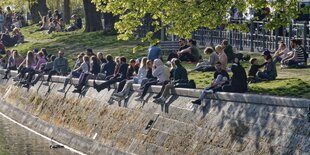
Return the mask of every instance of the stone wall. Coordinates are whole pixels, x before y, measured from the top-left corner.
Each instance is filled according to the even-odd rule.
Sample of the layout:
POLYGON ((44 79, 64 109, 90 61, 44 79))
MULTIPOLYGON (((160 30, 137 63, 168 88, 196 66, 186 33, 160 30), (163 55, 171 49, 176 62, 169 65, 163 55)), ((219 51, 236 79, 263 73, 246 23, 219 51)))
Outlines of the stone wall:
POLYGON ((73 87, 64 98, 64 93, 57 92, 62 86, 63 77, 53 77, 54 85, 51 91, 47 93, 48 87, 42 85, 39 89, 39 83, 28 91, 24 88, 13 86, 12 80, 6 81, 0 80, 0 93, 2 97, 0 105, 0 111, 31 128, 70 146, 89 154, 308 154, 310 150, 310 124, 307 119, 309 100, 248 94, 218 93, 213 96, 208 96, 202 106, 193 105, 189 102, 199 95, 202 90, 184 89, 177 89, 177 96, 170 98, 166 105, 152 103, 152 95, 160 89, 160 87, 152 87, 148 95, 149 101, 142 103, 134 100, 137 92, 133 93, 128 102, 109 104, 108 101, 113 90, 105 90, 99 93, 90 87, 85 97, 79 99, 78 94, 71 93, 73 87), (151 120, 152 124, 147 128, 151 120))

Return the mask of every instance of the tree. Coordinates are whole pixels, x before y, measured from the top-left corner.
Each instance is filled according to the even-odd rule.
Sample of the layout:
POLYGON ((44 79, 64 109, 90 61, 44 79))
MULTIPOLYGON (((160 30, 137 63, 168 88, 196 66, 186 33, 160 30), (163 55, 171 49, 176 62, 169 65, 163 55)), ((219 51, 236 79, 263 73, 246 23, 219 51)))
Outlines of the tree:
POLYGON ((70 23, 70 0, 64 0, 64 21, 66 24, 70 23))
MULTIPOLYGON (((238 1, 234 0, 93 0, 97 8, 104 12, 110 12, 115 15, 119 15, 120 20, 115 23, 115 27, 119 34, 119 39, 127 39, 132 36, 138 27, 142 25, 142 19, 146 14, 150 14, 153 20, 152 24, 155 28, 154 32, 150 32, 149 32, 147 36, 150 40, 153 33, 160 31, 161 27, 167 27, 167 33, 183 37, 190 38, 192 32, 202 27, 213 29, 220 25, 229 23, 229 10, 233 5, 239 12, 244 13, 250 8, 251 8, 257 11, 267 7, 274 9, 271 13, 266 16, 266 28, 272 29, 289 24, 291 20, 296 18, 299 13, 297 9, 297 0, 292 0, 288 1, 284 0, 275 0, 271 1, 263 0, 242 0, 238 1)), ((230 28, 246 29, 245 23, 241 24, 229 24, 230 28)))
POLYGON ((84 7, 85 13, 85 22, 86 20, 85 27, 85 31, 88 32, 96 31, 101 30, 103 29, 102 25, 100 11, 99 13, 96 9, 96 7, 92 2, 91 4, 91 0, 83 0, 84 7))
POLYGON ((33 2, 30 2, 30 3, 29 7, 32 19, 33 24, 34 23, 39 23, 37 22, 41 21, 41 16, 45 16, 47 13, 49 9, 48 8, 46 4, 46 0, 37 0, 33 2))

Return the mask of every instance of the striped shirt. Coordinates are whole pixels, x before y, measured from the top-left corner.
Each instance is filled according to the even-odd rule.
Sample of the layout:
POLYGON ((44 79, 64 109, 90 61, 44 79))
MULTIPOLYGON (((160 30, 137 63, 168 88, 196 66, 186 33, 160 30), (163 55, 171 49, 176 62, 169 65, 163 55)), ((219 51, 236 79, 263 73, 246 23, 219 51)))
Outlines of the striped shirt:
POLYGON ((302 46, 297 46, 297 48, 294 48, 293 51, 295 54, 295 61, 298 62, 304 62, 305 60, 304 53, 301 47, 302 46))

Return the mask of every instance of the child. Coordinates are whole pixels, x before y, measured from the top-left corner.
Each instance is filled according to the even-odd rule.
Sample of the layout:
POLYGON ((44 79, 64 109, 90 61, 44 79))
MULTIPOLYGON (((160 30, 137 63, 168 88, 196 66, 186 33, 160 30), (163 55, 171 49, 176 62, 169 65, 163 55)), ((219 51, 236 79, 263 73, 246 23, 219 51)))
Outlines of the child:
POLYGON ((251 58, 253 59, 250 59, 251 66, 248 74, 248 82, 253 83, 254 83, 258 80, 257 73, 259 70, 261 68, 266 65, 266 61, 264 64, 260 65, 258 65, 258 60, 255 58, 251 58))

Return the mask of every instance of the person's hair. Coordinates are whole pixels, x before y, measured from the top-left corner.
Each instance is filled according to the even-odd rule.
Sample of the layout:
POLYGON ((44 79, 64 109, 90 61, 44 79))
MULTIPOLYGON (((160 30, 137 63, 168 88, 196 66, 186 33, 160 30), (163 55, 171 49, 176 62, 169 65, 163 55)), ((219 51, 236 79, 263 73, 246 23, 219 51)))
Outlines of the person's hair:
POLYGON ((120 56, 116 56, 114 60, 116 63, 119 63, 120 61, 119 62, 120 56))
POLYGON ((53 18, 51 18, 53 17, 49 18, 49 21, 48 19, 49 23, 53 22, 53 18))
POLYGON ((174 61, 175 65, 180 65, 181 63, 182 62, 178 59, 177 59, 174 61))
POLYGON ((13 56, 14 56, 15 59, 15 56, 17 57, 20 57, 20 56, 17 50, 12 50, 12 54, 14 54, 13 56), (14 55, 15 55, 15 56, 14 55))
POLYGON ((106 56, 107 61, 112 61, 113 59, 113 57, 109 54, 107 55, 106 56))
POLYGON ((34 53, 32 51, 28 51, 26 57, 26 63, 27 65, 31 65, 33 63, 34 59, 34 53))
POLYGON ((88 56, 86 54, 83 58, 84 62, 89 62, 90 60, 88 56))
POLYGON ((47 22, 47 17, 45 16, 42 17, 42 22, 43 24, 47 22))
MULTIPOLYGON (((147 63, 146 67, 147 66, 148 69, 148 65, 150 63, 154 63, 153 62, 152 60, 147 60, 146 65, 147 63)), ((152 66, 151 65, 151 67, 152 67, 152 66)))
POLYGON ((83 52, 81 52, 80 55, 85 56, 83 55, 87 55, 83 52))
POLYGON ((222 42, 223 45, 226 46, 228 45, 228 40, 224 39, 222 42))
POLYGON ((92 59, 93 64, 97 64, 98 62, 98 58, 95 56, 91 56, 91 61, 92 59))
POLYGON ((171 61, 171 66, 170 70, 177 68, 176 67, 175 60, 176 62, 177 58, 172 58, 171 61))
POLYGON ((273 59, 271 58, 273 57, 269 54, 268 56, 267 54, 265 60, 273 59))
POLYGON ((214 50, 210 47, 206 47, 204 51, 205 54, 211 54, 213 51, 214 50))
POLYGON ((99 55, 102 55, 103 58, 104 56, 102 52, 98 52, 97 55, 97 56, 99 60, 99 55))
POLYGON ((42 51, 41 50, 38 54, 38 56, 42 58, 44 55, 42 51))
POLYGON ((251 60, 250 58, 250 63, 253 64, 254 64, 254 63, 257 59, 256 58, 252 58, 251 60))
POLYGON ((83 58, 83 55, 78 55, 77 58, 79 59, 83 58))
POLYGON ((215 45, 215 51, 217 49, 221 49, 222 51, 222 46, 221 45, 217 45, 216 47, 215 45))
POLYGON ((47 52, 46 48, 41 48, 41 50, 44 54, 45 53, 47 52))
POLYGON ((186 39, 184 38, 180 38, 179 41, 183 41, 186 42, 186 39))
POLYGON ((56 58, 56 56, 54 55, 53 56, 52 54, 51 59, 53 62, 56 58))
POLYGON ((218 61, 217 60, 216 65, 221 65, 221 63, 222 62, 218 61))
POLYGON ((298 43, 297 39, 293 38, 292 40, 291 38, 291 42, 297 44, 298 44, 298 43))
POLYGON ((130 59, 129 63, 130 61, 130 65, 131 63, 135 63, 137 62, 133 59, 130 59))
POLYGON ((297 43, 296 41, 297 45, 301 46, 302 44, 302 40, 301 39, 297 39, 297 43))
POLYGON ((286 46, 285 42, 283 41, 282 41, 279 43, 283 45, 286 46))
POLYGON ((88 47, 87 52, 93 53, 93 51, 90 47, 89 49, 88 47))
POLYGON ((192 39, 190 39, 189 42, 196 46, 197 43, 196 40, 192 39))
POLYGON ((122 62, 126 63, 126 58, 122 56, 122 57, 119 58, 120 62, 122 62))
POLYGON ((147 68, 147 60, 148 62, 147 57, 143 57, 140 62, 142 62, 140 64, 140 68, 147 68))

